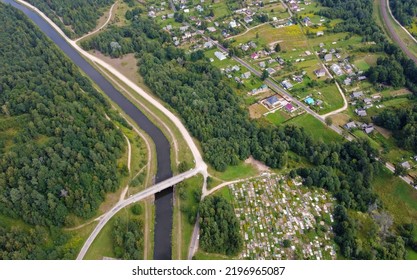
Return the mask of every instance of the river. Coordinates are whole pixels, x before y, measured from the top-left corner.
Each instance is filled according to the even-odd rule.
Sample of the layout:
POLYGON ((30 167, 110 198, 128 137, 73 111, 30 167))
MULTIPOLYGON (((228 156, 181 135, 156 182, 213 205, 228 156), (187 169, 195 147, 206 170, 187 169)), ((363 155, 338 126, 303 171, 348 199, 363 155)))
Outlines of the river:
MULTIPOLYGON (((93 80, 110 99, 114 102, 143 130, 150 136, 155 144, 157 157, 157 171, 155 181, 157 183, 172 177, 170 153, 170 143, 158 127, 154 124, 134 105, 125 97, 107 80, 94 68, 70 45, 41 17, 37 13, 26 7, 11 0, 0 0, 17 8, 27 15, 66 55, 93 80)), ((171 259, 172 251, 171 243, 172 221, 173 211, 172 207, 173 189, 169 188, 155 195, 155 212, 154 259, 161 260, 171 259)))

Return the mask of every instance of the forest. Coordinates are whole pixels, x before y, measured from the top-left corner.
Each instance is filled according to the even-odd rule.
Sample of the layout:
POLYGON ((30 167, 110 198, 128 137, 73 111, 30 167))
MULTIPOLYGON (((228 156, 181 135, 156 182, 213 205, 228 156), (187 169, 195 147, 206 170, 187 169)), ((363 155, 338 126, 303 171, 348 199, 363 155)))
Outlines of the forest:
POLYGON ((138 219, 133 219, 125 220, 119 217, 120 218, 116 218, 112 231, 113 249, 116 258, 120 259, 129 260, 136 260, 143 259, 143 224, 142 220, 138 219))
POLYGON ((92 217, 104 199, 106 193, 114 191, 119 187, 120 172, 117 167, 117 161, 125 150, 125 142, 121 133, 113 124, 105 118, 105 112, 111 108, 101 95, 78 69, 24 14, 10 6, 0 4, 0 23, 3 29, 0 35, 0 159, 0 213, 16 219, 21 219, 30 225, 54 226, 59 227, 72 224, 75 217, 86 219, 92 217))
POLYGON ((242 250, 243 242, 242 236, 241 236, 239 223, 235 215, 233 207, 227 200, 220 196, 208 196, 201 202, 199 207, 200 219, 200 245, 203 250, 210 253, 217 253, 232 256, 237 254, 242 250))
MULTIPOLYGON (((235 165, 250 155, 274 168, 284 168, 287 163, 287 155, 290 150, 310 162, 314 167, 298 170, 295 175, 301 175, 306 185, 326 188, 333 193, 341 207, 348 211, 358 211, 367 212, 369 206, 379 201, 372 189, 371 182, 378 172, 381 165, 374 159, 379 153, 366 142, 338 143, 326 143, 314 141, 304 129, 289 125, 277 127, 269 124, 250 120, 243 102, 225 81, 219 70, 211 65, 201 53, 186 54, 183 50, 175 48, 166 32, 161 31, 157 24, 150 19, 138 15, 128 27, 113 27, 84 42, 82 46, 88 50, 96 49, 110 56, 118 57, 134 50, 139 60, 138 65, 142 76, 153 92, 180 114, 190 132, 201 142, 205 159, 216 169, 221 171, 230 165, 235 165), (113 49, 118 43, 121 48, 113 49)), ((360 244, 353 242, 344 242, 343 236, 347 233, 349 238, 357 241, 359 233, 355 231, 343 231, 356 227, 348 215, 340 215, 340 219, 335 222, 340 226, 338 242, 342 255, 348 258, 404 258, 404 246, 398 248, 398 253, 389 238, 381 241, 376 237, 367 241, 390 253, 376 254, 376 247, 361 248, 360 244)), ((219 250, 220 238, 216 245, 207 239, 203 239, 205 249, 214 252, 219 250)), ((390 236, 397 240, 396 232, 390 232, 390 236)), ((216 211, 213 205, 210 211, 216 211)))
POLYGON ((406 26, 410 26, 415 20, 417 16, 417 0, 389 0, 389 2, 392 12, 394 16, 402 25, 406 26))
POLYGON ((51 19, 71 38, 87 33, 95 28, 98 20, 102 15, 116 0, 73 0, 69 1, 65 0, 51 0, 47 1, 39 0, 28 0, 28 2, 40 9, 43 12, 51 19))
POLYGON ((413 152, 417 153, 417 105, 412 107, 389 109, 385 110, 378 115, 375 119, 376 124, 393 131, 393 136, 396 140, 399 146, 405 149, 415 151, 413 152))

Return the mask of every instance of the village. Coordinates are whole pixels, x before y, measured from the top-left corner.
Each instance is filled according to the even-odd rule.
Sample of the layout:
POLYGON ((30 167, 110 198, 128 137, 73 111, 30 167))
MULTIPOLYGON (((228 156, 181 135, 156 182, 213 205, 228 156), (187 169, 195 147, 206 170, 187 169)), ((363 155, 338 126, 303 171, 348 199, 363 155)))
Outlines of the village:
POLYGON ((296 181, 287 181, 286 177, 267 173, 261 177, 240 183, 236 183, 229 186, 232 194, 235 211, 241 226, 244 242, 244 249, 240 256, 243 259, 336 259, 336 249, 333 240, 332 226, 333 220, 332 214, 334 200, 330 194, 321 189, 303 187, 301 183, 296 181))

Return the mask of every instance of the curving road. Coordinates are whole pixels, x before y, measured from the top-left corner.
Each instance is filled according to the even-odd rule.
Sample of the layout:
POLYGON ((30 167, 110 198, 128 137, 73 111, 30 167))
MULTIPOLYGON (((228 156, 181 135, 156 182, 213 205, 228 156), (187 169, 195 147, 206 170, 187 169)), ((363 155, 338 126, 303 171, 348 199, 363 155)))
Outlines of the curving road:
POLYGON ((400 27, 413 39, 413 41, 417 43, 417 40, 398 22, 393 15, 391 9, 389 5, 389 0, 380 0, 380 8, 383 19, 383 21, 392 40, 401 48, 406 55, 416 63, 417 63, 417 58, 408 48, 406 44, 402 41, 400 37, 396 32, 390 20, 390 18, 394 20, 398 25, 400 27))

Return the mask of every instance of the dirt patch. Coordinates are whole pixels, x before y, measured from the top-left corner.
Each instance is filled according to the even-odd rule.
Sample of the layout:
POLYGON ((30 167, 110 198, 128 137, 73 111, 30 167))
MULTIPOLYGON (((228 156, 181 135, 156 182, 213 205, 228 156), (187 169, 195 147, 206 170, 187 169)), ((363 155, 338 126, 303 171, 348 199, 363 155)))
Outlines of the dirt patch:
POLYGON ((96 50, 92 50, 94 51, 89 51, 89 53, 104 61, 112 66, 126 77, 131 81, 137 84, 140 77, 138 73, 137 59, 136 59, 134 54, 133 53, 124 55, 123 57, 117 58, 111 58, 107 56, 96 50))
POLYGON ((254 104, 250 106, 249 107, 249 112, 250 118, 255 119, 260 118, 264 115, 263 114, 268 112, 268 111, 263 105, 259 104, 254 104))
POLYGON ((349 122, 350 118, 352 118, 348 115, 343 113, 341 113, 331 116, 331 118, 333 122, 333 124, 338 126, 342 126, 349 122))
POLYGON ((389 139, 391 136, 392 138, 392 132, 389 130, 385 129, 385 128, 374 125, 374 127, 380 134, 384 136, 384 138, 389 139))
POLYGON ((403 89, 395 90, 397 91, 393 91, 389 94, 394 97, 395 97, 411 94, 411 93, 408 89, 404 88, 403 89))
POLYGON ((245 163, 250 164, 256 168, 259 172, 264 172, 269 171, 270 168, 263 163, 257 160, 255 160, 251 155, 249 158, 245 160, 245 163))

